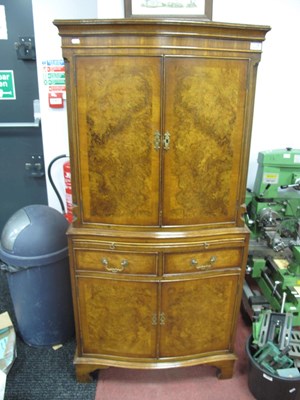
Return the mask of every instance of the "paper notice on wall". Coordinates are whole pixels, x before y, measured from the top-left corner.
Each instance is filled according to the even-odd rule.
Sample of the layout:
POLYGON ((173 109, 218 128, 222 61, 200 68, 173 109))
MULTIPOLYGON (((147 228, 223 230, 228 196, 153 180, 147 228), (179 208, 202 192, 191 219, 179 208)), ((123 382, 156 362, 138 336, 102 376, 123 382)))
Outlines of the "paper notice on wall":
POLYGON ((43 79, 44 85, 48 87, 48 99, 49 107, 54 108, 64 108, 64 101, 66 97, 65 67, 63 59, 57 59, 55 60, 48 60, 42 61, 43 75, 43 79))
POLYGON ((0 40, 6 40, 8 39, 7 28, 6 18, 5 9, 4 5, 0 5, 0 40))
POLYGON ((55 60, 48 60, 42 61, 43 75, 43 80, 45 85, 48 86, 49 92, 54 92, 65 93, 66 89, 65 82, 65 67, 63 59, 59 59, 55 60))
POLYGON ((43 75, 43 79, 44 85, 48 87, 48 97, 49 107, 54 108, 64 108, 64 101, 66 97, 65 67, 63 59, 57 59, 55 60, 48 60, 42 61, 43 75))

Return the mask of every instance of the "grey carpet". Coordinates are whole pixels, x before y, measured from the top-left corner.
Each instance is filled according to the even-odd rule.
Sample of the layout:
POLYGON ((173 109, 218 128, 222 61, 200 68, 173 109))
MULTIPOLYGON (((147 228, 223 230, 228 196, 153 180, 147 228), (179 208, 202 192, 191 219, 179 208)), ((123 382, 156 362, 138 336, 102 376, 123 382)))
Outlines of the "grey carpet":
MULTIPOLYGON (((5 395, 5 400, 95 400, 96 382, 81 384, 76 382, 75 371, 73 364, 73 358, 75 350, 75 339, 65 343, 63 347, 55 351, 51 348, 35 348, 27 345, 17 336, 17 357, 12 368, 8 374, 5 395)), ((0 313, 8 310, 17 332, 17 324, 14 316, 13 307, 10 297, 6 276, 4 272, 0 271, 0 313)))

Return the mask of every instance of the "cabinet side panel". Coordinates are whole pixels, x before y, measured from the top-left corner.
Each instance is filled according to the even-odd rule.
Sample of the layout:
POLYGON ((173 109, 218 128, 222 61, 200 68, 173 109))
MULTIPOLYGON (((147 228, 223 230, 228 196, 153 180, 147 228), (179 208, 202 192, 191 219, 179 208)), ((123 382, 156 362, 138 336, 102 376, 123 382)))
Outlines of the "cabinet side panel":
POLYGON ((77 96, 79 135, 80 159, 80 181, 83 216, 83 222, 118 224, 149 225, 158 225, 159 153, 154 149, 154 132, 160 128, 160 62, 159 57, 91 56, 89 57, 77 57, 76 63, 77 79, 77 96))
POLYGON ((164 173, 164 202, 163 219, 165 225, 174 224, 204 224, 235 223, 239 206, 238 202, 241 190, 246 190, 239 187, 242 162, 243 158, 243 139, 245 119, 245 107, 247 91, 247 76, 248 60, 240 60, 221 58, 180 57, 176 59, 171 57, 166 59, 166 115, 165 128, 170 134, 170 147, 165 156, 164 173))

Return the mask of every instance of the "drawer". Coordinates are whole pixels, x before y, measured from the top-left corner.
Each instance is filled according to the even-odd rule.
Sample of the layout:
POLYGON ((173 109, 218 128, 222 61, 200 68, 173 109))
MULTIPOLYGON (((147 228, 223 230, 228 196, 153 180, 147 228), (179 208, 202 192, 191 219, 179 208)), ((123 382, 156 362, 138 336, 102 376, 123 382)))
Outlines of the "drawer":
POLYGON ((74 249, 75 257, 75 265, 78 270, 86 270, 103 272, 129 274, 139 274, 156 275, 157 273, 158 258, 157 254, 125 252, 120 252, 96 250, 92 250, 74 249))
POLYGON ((238 267, 242 267, 243 249, 234 249, 217 249, 198 252, 193 252, 166 254, 164 260, 164 274, 188 273, 192 273, 223 268, 238 267))

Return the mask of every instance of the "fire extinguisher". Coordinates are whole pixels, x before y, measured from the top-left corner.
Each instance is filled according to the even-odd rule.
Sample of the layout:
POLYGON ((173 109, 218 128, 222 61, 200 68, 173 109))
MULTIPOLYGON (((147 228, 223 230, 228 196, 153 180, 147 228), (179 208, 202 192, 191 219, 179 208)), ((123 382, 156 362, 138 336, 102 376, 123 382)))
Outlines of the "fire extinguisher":
POLYGON ((72 206, 72 194, 71 179, 71 175, 70 160, 66 161, 63 165, 63 171, 65 191, 66 208, 60 194, 55 185, 52 178, 51 171, 52 165, 58 160, 64 158, 69 158, 65 155, 60 155, 52 160, 49 164, 48 169, 48 177, 53 189, 57 196, 61 206, 63 214, 69 223, 72 223, 73 219, 72 206))
POLYGON ((71 176, 71 172, 70 161, 66 161, 63 165, 64 181, 65 185, 66 205, 66 209, 65 216, 69 223, 72 223, 73 218, 72 207, 72 197, 71 176))

